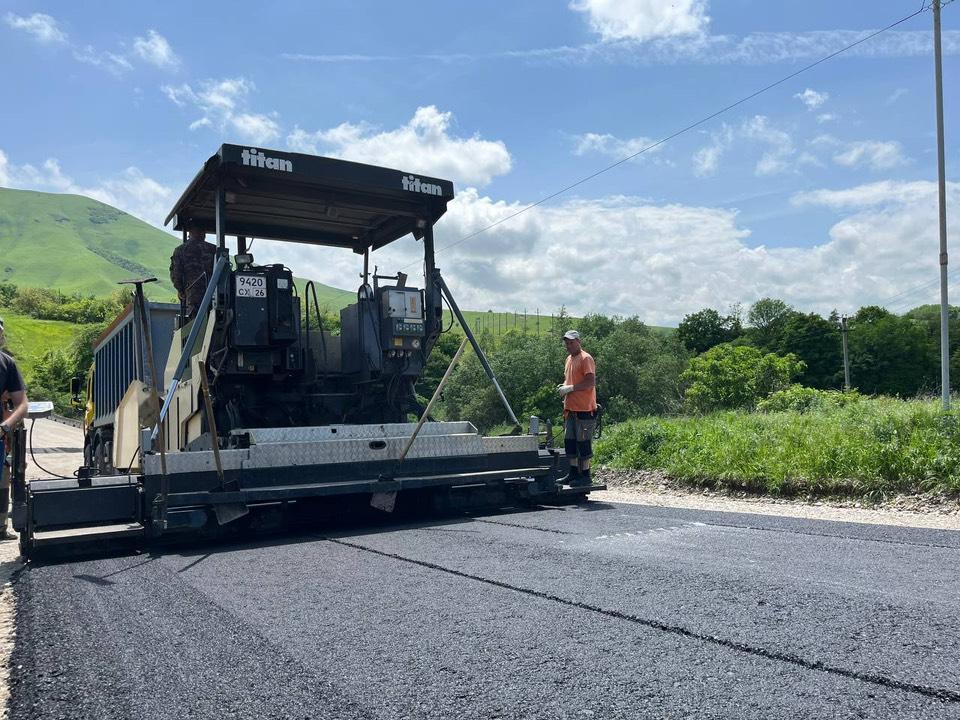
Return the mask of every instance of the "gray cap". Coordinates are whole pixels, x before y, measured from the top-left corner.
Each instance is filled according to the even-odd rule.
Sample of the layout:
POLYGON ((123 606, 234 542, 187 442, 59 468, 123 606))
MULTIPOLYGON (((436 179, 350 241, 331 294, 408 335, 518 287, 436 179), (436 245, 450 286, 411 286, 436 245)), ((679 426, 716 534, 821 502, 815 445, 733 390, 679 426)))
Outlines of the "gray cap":
POLYGON ((564 339, 573 340, 580 340, 580 335, 578 331, 574 330, 568 330, 563 337, 564 339))

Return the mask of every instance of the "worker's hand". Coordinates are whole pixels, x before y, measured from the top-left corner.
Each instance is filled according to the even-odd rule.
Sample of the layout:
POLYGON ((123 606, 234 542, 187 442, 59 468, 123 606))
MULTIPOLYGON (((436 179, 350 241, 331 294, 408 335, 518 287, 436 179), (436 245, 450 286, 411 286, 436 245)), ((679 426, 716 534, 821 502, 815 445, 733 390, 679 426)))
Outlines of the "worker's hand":
POLYGON ((572 392, 575 386, 564 384, 559 384, 556 389, 561 396, 565 396, 572 392))

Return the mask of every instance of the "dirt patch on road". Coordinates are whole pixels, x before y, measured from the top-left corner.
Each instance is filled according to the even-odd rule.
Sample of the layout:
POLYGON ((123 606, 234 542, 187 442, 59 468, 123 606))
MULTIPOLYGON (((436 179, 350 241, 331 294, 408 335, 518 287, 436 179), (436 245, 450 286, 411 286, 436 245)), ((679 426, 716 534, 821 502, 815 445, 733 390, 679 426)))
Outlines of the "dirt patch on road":
POLYGON ((658 471, 620 470, 600 468, 594 473, 596 480, 607 484, 609 489, 592 495, 594 499, 639 504, 802 518, 937 529, 960 530, 960 498, 937 495, 898 496, 876 503, 844 498, 816 499, 777 498, 692 489, 658 471))

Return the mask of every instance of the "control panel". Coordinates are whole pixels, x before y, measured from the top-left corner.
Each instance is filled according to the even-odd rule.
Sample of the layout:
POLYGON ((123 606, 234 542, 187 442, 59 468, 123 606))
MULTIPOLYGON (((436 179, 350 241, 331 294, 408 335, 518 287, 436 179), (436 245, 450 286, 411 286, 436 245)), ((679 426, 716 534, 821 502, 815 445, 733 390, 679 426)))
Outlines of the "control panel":
POLYGON ((419 352, 425 332, 422 297, 420 290, 413 288, 384 287, 380 289, 381 321, 381 334, 383 351, 387 358, 406 358, 419 352))

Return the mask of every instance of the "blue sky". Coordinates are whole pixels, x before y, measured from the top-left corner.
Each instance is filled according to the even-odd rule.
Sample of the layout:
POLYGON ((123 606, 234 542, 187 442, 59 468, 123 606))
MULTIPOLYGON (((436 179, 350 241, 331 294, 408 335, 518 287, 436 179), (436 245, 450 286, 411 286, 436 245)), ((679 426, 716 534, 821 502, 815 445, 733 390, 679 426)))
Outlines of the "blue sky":
MULTIPOLYGON (((840 4, 833 2, 773 3, 750 0, 576 0, 516 3, 278 2, 262 9, 253 3, 0 2, 0 52, 8 111, 0 114, 0 186, 89 194, 157 224, 194 173, 222 141, 312 152, 429 173, 454 180, 459 196, 437 230, 442 248, 812 62, 863 35, 919 10, 919 0, 840 4)), ((688 312, 775 295, 806 311, 851 311, 937 279, 935 135, 930 12, 925 13, 710 122, 537 208, 440 254, 438 261, 465 306, 502 310, 567 308, 638 316, 654 324, 675 324, 688 312)), ((356 257, 346 253, 262 242, 257 260, 283 260, 303 274, 346 288, 355 285, 356 257)), ((957 73, 960 68, 960 4, 943 8, 948 164, 948 179, 957 180, 957 73)), ((418 249, 410 238, 376 255, 382 268, 413 263, 418 249)), ((896 311, 936 298, 936 287, 897 298, 896 311)), ((957 237, 956 203, 960 188, 950 183, 951 236, 957 237)))

